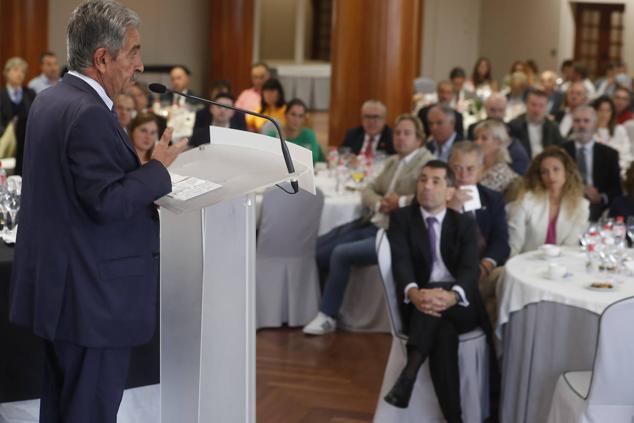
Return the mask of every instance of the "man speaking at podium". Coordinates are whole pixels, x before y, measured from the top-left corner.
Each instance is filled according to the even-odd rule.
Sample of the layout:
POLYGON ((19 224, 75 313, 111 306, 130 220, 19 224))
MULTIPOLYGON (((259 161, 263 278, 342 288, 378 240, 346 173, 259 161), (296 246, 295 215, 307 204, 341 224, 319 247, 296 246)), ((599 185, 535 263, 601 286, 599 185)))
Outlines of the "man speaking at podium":
POLYGON ((10 321, 32 329, 45 342, 45 368, 40 409, 40 422, 88 423, 115 422, 127 375, 131 347, 147 342, 154 334, 159 272, 159 223, 154 201, 172 190, 167 167, 185 147, 186 139, 168 148, 171 130, 166 130, 148 163, 142 166, 129 139, 119 125, 112 100, 125 90, 143 68, 140 53, 139 17, 134 12, 112 1, 92 0, 81 4, 72 13, 67 29, 68 73, 60 83, 38 95, 32 106, 26 136, 21 211, 11 288, 10 321))

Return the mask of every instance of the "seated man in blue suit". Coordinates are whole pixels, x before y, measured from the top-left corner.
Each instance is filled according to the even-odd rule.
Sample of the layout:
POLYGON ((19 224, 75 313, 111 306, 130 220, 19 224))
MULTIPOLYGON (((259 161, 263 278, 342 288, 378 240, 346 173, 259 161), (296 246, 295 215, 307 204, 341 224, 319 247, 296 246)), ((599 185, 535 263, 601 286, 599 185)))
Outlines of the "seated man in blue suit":
POLYGON ((477 286, 479 262, 477 248, 476 223, 472 218, 448 208, 446 204, 455 193, 455 178, 448 164, 438 160, 432 160, 423 167, 417 186, 416 200, 410 206, 396 210, 391 214, 388 232, 392 255, 392 268, 404 331, 408 334, 407 349, 407 362, 395 385, 385 397, 387 402, 397 407, 408 407, 411 394, 419 369, 429 357, 431 377, 441 410, 446 420, 451 423, 462 422, 458 357, 459 335, 470 331, 480 325, 490 333, 485 311, 482 306, 477 286))
POLYGON ((378 150, 383 151, 388 155, 396 154, 393 144, 392 135, 392 129, 385 122, 387 111, 385 105, 379 101, 375 100, 368 100, 363 103, 361 110, 361 115, 362 125, 348 130, 341 145, 343 147, 349 147, 354 155, 364 155, 372 158, 378 150))
POLYGON ((40 408, 40 422, 60 423, 115 422, 127 376, 131 347, 146 343, 155 331, 159 267, 159 221, 154 201, 171 191, 171 180, 166 168, 186 146, 186 139, 168 148, 172 130, 168 128, 154 149, 152 159, 142 166, 129 138, 120 126, 113 108, 113 99, 125 90, 143 68, 140 53, 139 19, 136 13, 112 1, 97 0, 81 3, 72 14, 67 29, 69 70, 61 82, 39 94, 33 103, 28 124, 22 188, 22 204, 11 285, 10 321, 28 328, 44 340, 45 367, 40 408))
POLYGON ((496 283, 499 273, 509 256, 510 250, 508 239, 508 227, 506 218, 504 198, 502 194, 482 186, 478 182, 482 173, 484 157, 479 145, 469 141, 460 141, 453 146, 448 163, 456 176, 457 190, 447 207, 464 214, 464 205, 472 198, 467 191, 461 190, 461 186, 476 185, 481 205, 479 209, 465 213, 474 217, 477 223, 478 256, 480 261, 479 290, 488 313, 493 320, 497 314, 496 309, 496 283))

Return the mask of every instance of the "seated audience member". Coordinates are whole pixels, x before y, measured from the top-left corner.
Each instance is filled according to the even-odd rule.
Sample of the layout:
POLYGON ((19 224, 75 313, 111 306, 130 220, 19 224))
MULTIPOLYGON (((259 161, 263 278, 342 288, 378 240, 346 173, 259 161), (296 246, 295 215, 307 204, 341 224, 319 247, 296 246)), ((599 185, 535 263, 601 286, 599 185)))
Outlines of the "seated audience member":
POLYGON ((452 90, 453 94, 450 106, 460 113, 465 111, 467 102, 475 97, 474 93, 466 89, 465 85, 466 77, 465 70, 459 67, 455 67, 450 71, 449 78, 452 85, 452 90))
POLYGON ((385 122, 387 110, 384 104, 377 100, 366 100, 361 107, 361 126, 352 128, 347 131, 341 146, 349 147, 354 155, 364 155, 367 157, 373 157, 379 149, 389 155, 395 154, 392 137, 392 129, 385 122))
POLYGON ((0 88, 0 136, 11 121, 15 121, 16 145, 16 162, 14 173, 21 176, 21 170, 28 113, 36 94, 30 89, 23 86, 27 71, 28 65, 26 61, 19 57, 11 57, 5 64, 3 73, 6 85, 0 88))
POLYGON ((128 133, 130 123, 133 117, 136 112, 133 99, 130 95, 126 94, 120 94, 115 97, 114 102, 114 107, 120 124, 126 133, 128 133))
POLYGON ((486 100, 492 93, 497 91, 497 81, 493 78, 491 64, 488 58, 480 57, 475 64, 470 79, 465 84, 465 88, 469 91, 474 92, 476 96, 482 100, 486 100))
POLYGON ((630 139, 624 126, 616 123, 616 112, 614 103, 610 97, 606 96, 601 96, 592 101, 592 106, 595 110, 597 114, 597 126, 595 135, 595 139, 599 142, 609 146, 618 151, 619 155, 619 164, 623 177, 632 159, 630 139))
POLYGON ((58 83, 60 79, 60 69, 57 58, 55 54, 47 51, 40 55, 40 64, 41 74, 29 81, 28 88, 32 89, 37 94, 38 94, 45 89, 58 83))
MULTIPOLYGON (((208 130, 213 121, 212 110, 212 105, 206 105, 196 112, 194 127, 194 132, 202 128, 208 130)), ((229 82, 225 80, 216 80, 211 83, 209 87, 209 99, 214 100, 221 94, 228 94, 233 99, 233 95, 231 95, 231 87, 229 82)), ((230 120, 229 128, 247 130, 245 114, 241 112, 233 111, 230 120)), ((229 105, 234 106, 235 101, 232 100, 229 105)), ((223 124, 215 126, 225 126, 223 124)), ((192 140, 190 140, 191 145, 192 140)))
POLYGON ((504 77, 503 84, 503 93, 508 93, 512 77, 513 74, 518 72, 522 73, 526 76, 526 66, 523 60, 515 60, 512 64, 510 68, 509 73, 504 77))
MULTIPOLYGON (((188 143, 192 148, 203 144, 210 143, 210 125, 227 128, 246 130, 245 126, 235 126, 235 122, 233 118, 237 112, 230 109, 221 107, 216 105, 210 105, 199 111, 196 116, 196 120, 199 124, 194 126, 193 132, 188 143), (210 117, 206 119, 207 125, 200 124, 199 120, 205 119, 206 114, 201 113, 202 110, 206 110, 210 117)), ((220 93, 212 100, 218 103, 230 106, 234 106, 234 99, 232 95, 228 93, 220 93)))
POLYGON ((518 198, 507 206, 509 241, 512 256, 521 253, 538 249, 542 244, 577 246, 580 234, 585 230, 589 214, 588 201, 583 198, 583 185, 575 163, 561 147, 549 146, 534 158, 524 178, 518 198))
POLYGON ((472 218, 449 209, 446 205, 453 197, 455 190, 455 177, 446 163, 435 160, 424 165, 417 186, 416 200, 411 206, 393 211, 388 232, 392 255, 392 267, 402 322, 407 336, 407 361, 396 383, 384 398, 386 402, 401 408, 408 407, 418 372, 423 363, 429 358, 429 368, 440 410, 447 422, 462 422, 460 372, 458 361, 459 335, 481 326, 490 334, 490 326, 478 290, 479 261, 477 247, 477 226, 472 218))
POLYGON ((616 111, 616 120, 618 124, 622 124, 630 120, 634 119, 634 113, 632 110, 632 98, 630 90, 624 87, 617 87, 614 92, 613 97, 614 102, 616 111))
POLYGON ((572 80, 574 63, 572 59, 567 59, 562 62, 560 69, 561 78, 558 82, 558 88, 562 93, 566 93, 572 80))
POLYGON ((573 66, 571 79, 572 83, 579 82, 583 84, 586 90, 588 101, 593 99, 596 95, 596 90, 594 85, 589 78, 589 72, 586 66, 576 62, 573 66))
POLYGON ((606 95, 613 96, 614 90, 618 85, 615 80, 616 71, 618 64, 614 62, 609 62, 606 67, 606 73, 595 81, 596 96, 606 95))
MULTIPOLYGON (((496 317, 495 289, 496 281, 501 268, 508 258, 510 251, 508 241, 508 229, 507 225, 504 200, 502 194, 486 187, 479 182, 486 159, 483 152, 477 144, 467 141, 460 141, 454 145, 448 162, 456 177, 457 189, 447 206, 455 211, 463 213, 465 203, 473 198, 468 192, 459 188, 465 186, 476 185, 481 207, 474 211, 464 213, 474 215, 478 226, 478 254, 480 262, 479 289, 488 313, 491 318, 496 317)), ((504 131, 503 123, 493 121, 503 131, 504 131)), ((480 125, 487 125, 486 121, 480 125)))
POLYGON ((483 157, 482 172, 479 180, 481 185, 490 189, 504 194, 509 186, 518 176, 509 166, 511 159, 507 149, 510 139, 505 124, 496 120, 485 120, 477 125, 474 132, 476 137, 473 142, 479 146, 483 157))
POLYGON ((376 264, 375 236, 379 228, 387 228, 389 223, 389 214, 394 210, 410 203, 416 190, 416 185, 422 166, 435 157, 422 145, 424 134, 419 119, 413 115, 401 115, 396 120, 394 132, 394 146, 397 154, 393 155, 386 159, 382 172, 362 190, 362 202, 365 209, 364 217, 340 226, 317 239, 316 257, 321 279, 326 276, 322 300, 319 313, 303 330, 305 334, 321 335, 335 330, 337 318, 347 285, 351 266, 364 266, 376 264))
POLYGON ((533 59, 529 59, 524 62, 525 64, 525 68, 524 72, 527 78, 527 83, 528 87, 532 87, 538 83, 539 74, 538 67, 536 63, 533 59))
POLYGON ((561 109, 563 105, 564 100, 564 96, 561 91, 557 90, 557 74, 552 71, 548 70, 543 72, 540 77, 540 81, 541 89, 546 93, 548 97, 547 110, 547 115, 552 115, 561 109))
POLYGON ((437 103, 424 107, 418 112, 418 116, 423 124, 425 134, 430 134, 431 132, 428 119, 428 114, 432 107, 439 105, 452 108, 454 116, 454 123, 455 130, 459 135, 461 140, 464 136, 463 119, 462 114, 450 106, 453 99, 453 84, 449 81, 440 81, 437 85, 437 103))
POLYGON ((579 82, 572 82, 566 92, 565 109, 555 113, 554 116, 555 120, 559 125, 560 134, 565 138, 571 134, 572 128, 572 123, 574 110, 578 107, 587 104, 588 98, 587 90, 583 83, 579 82))
POLYGON ((595 110, 590 106, 583 105, 576 108, 573 117, 573 126, 572 141, 565 142, 562 146, 576 162, 584 188, 584 195, 590 202, 590 221, 597 221, 604 210, 610 206, 612 200, 621 194, 621 187, 619 161, 619 155, 616 150, 595 140, 597 117, 595 110))
MULTIPOLYGON (((180 92, 191 95, 197 95, 189 89, 189 86, 191 72, 188 67, 181 65, 175 65, 170 71, 170 79, 171 89, 174 91, 180 92)), ((194 108, 200 105, 199 101, 168 92, 163 94, 160 97, 162 103, 173 106, 182 107, 187 105, 194 108)))
POLYGON ((561 136, 557 124, 547 118, 547 108, 548 96, 544 91, 537 89, 532 89, 528 91, 526 98, 526 112, 512 120, 509 124, 510 131, 512 136, 518 139, 530 157, 533 158, 539 154, 544 148, 550 145, 559 145, 563 143, 565 139, 561 136))
MULTIPOLYGON (((474 130, 477 125, 481 122, 488 119, 494 119, 504 123, 507 102, 505 96, 500 93, 493 93, 484 101, 484 107, 486 114, 486 119, 471 124, 468 129, 468 140, 475 140, 474 130)), ((510 127, 506 123, 507 131, 509 132, 510 142, 507 148, 512 161, 510 165, 513 170, 519 174, 523 174, 526 170, 530 161, 528 154, 517 138, 513 137, 510 133, 510 127)))
POLYGON ((262 103, 262 88, 264 84, 271 76, 269 66, 261 61, 251 66, 251 77, 252 87, 246 89, 241 92, 236 101, 236 107, 248 110, 256 113, 259 110, 262 103))
POLYGON ((155 115, 151 113, 140 113, 130 122, 130 136, 134 147, 139 157, 142 166, 151 159, 152 151, 156 142, 158 141, 158 126, 155 115))
POLYGON ((436 105, 431 108, 428 113, 428 123, 430 130, 430 135, 426 147, 441 160, 446 162, 454 142, 461 140, 461 136, 455 131, 455 110, 445 105, 436 105))
POLYGON ((167 120, 165 117, 154 114, 149 104, 151 96, 149 91, 144 83, 137 81, 128 88, 127 94, 131 96, 134 102, 134 106, 136 115, 143 113, 152 113, 155 117, 158 127, 158 134, 160 138, 167 126, 167 120))
POLYGON ((610 207, 609 212, 610 217, 622 216, 627 220, 628 217, 634 216, 634 162, 627 170, 624 182, 624 187, 625 193, 621 196, 615 198, 610 207))
MULTIPOLYGON (((313 130, 304 126, 307 113, 307 108, 305 104, 302 100, 295 98, 288 102, 285 115, 286 117, 286 123, 282 130, 282 134, 285 140, 301 146, 308 149, 312 152, 313 163, 326 161, 324 155, 313 130)), ((273 130, 266 134, 273 137, 278 137, 277 131, 273 130)))
MULTIPOLYGON (((271 78, 266 81, 262 87, 262 98, 260 106, 257 112, 271 117, 277 121, 282 127, 285 123, 286 102, 282 85, 277 79, 271 78)), ((255 132, 261 132, 263 127, 270 121, 250 114, 245 117, 248 130, 255 132)))
POLYGON ((525 97, 528 86, 527 78, 524 72, 514 72, 511 76, 509 84, 509 90, 506 96, 507 98, 507 109, 505 115, 505 121, 509 121, 525 112, 525 97))

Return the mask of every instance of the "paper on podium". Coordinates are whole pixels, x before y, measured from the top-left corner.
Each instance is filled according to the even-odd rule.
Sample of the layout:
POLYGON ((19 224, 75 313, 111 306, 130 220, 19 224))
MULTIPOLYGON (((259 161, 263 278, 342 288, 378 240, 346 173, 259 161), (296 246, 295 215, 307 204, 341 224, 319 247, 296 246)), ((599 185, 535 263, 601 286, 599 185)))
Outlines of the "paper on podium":
MULTIPOLYGON (((282 154, 279 139, 249 132, 210 126, 211 143, 183 152, 169 168, 170 173, 199 179, 220 185, 220 187, 185 200, 166 195, 155 202, 159 205, 175 213, 186 212, 196 210, 261 189, 290 180, 282 154)), ((295 176, 298 180, 300 189, 314 194, 315 190, 312 151, 295 144, 286 142, 295 168, 295 176)))

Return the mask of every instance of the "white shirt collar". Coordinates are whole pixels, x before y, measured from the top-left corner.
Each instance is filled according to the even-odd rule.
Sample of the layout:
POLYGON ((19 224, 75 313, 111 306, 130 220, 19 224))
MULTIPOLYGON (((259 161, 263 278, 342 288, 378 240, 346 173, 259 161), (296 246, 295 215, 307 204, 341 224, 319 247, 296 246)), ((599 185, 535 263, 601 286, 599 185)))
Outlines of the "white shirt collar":
POLYGON ((417 155, 421 148, 419 147, 410 153, 406 156, 399 160, 402 161, 405 165, 407 164, 417 155))
POLYGON ((109 110, 113 110, 113 103, 112 99, 110 99, 102 85, 95 80, 87 76, 76 71, 71 70, 68 73, 82 80, 88 84, 94 89, 105 104, 109 110))
POLYGON ((595 142, 594 137, 589 143, 583 144, 576 141, 575 142, 575 148, 578 149, 585 148, 585 152, 588 153, 592 152, 593 146, 595 142))
POLYGON ((445 208, 439 213, 435 215, 432 214, 428 212, 421 206, 420 208, 426 227, 427 225, 427 220, 425 220, 429 217, 435 217, 438 222, 439 226, 442 227, 442 225, 447 209, 445 208))

